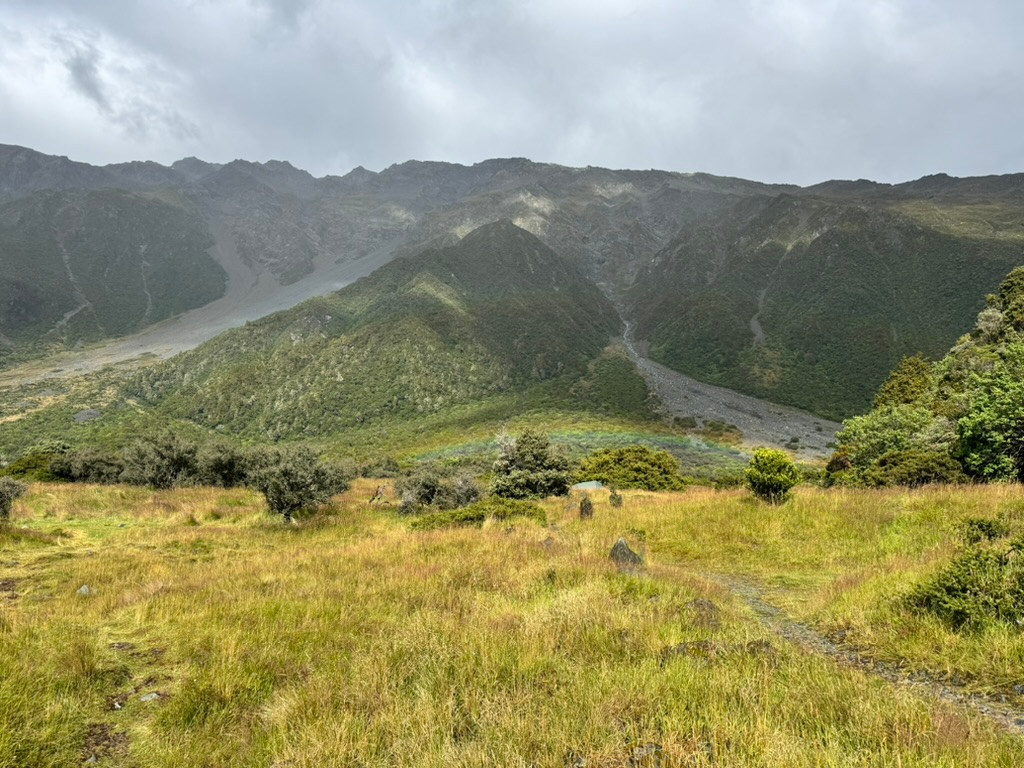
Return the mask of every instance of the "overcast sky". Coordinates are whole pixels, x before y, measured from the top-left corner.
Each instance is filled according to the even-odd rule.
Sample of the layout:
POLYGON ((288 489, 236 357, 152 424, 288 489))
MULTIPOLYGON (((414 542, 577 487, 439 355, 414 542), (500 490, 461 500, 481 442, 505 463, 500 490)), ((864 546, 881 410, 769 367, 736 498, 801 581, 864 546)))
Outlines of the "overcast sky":
POLYGON ((471 163, 492 157, 522 156, 561 164, 699 171, 777 182, 814 183, 831 177, 900 181, 939 171, 961 176, 1024 171, 1024 3, 1015 0, 307 0, 0 0, 0 141, 99 164, 140 158, 166 163, 191 154, 211 161, 284 159, 317 175, 346 172, 358 164, 374 170, 413 158, 471 163))

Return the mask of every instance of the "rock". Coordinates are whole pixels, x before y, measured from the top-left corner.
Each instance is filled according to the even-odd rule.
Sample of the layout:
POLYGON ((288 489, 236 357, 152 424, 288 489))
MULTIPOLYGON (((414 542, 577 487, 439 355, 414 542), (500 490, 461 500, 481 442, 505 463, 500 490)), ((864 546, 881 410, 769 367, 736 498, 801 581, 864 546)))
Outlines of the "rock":
POLYGON ((721 627, 721 611, 718 606, 711 601, 703 598, 699 598, 689 602, 686 606, 694 616, 694 625, 698 627, 714 630, 719 630, 721 627))
POLYGON ((1024 696, 1024 685, 1020 684, 1012 686, 1012 691, 1016 694, 1024 696))
POLYGON ((613 546, 610 552, 610 558, 621 568, 631 568, 638 567, 643 565, 643 560, 637 553, 632 550, 624 539, 620 538, 613 546))
POLYGON ((156 700, 160 698, 160 694, 156 692, 152 692, 140 696, 140 701, 146 703, 156 700))
POLYGON ((99 418, 103 415, 100 411, 93 409, 86 409, 76 413, 73 418, 75 423, 85 423, 99 418))
POLYGON ((82 585, 77 591, 78 596, 88 596, 92 594, 92 591, 88 585, 82 585))

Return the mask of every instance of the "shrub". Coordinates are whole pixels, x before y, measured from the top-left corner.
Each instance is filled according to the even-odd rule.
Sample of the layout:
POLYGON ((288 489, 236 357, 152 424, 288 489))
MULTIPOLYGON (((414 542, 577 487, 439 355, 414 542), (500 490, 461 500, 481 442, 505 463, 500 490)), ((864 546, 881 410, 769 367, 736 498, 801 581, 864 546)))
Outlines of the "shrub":
POLYGON ((651 449, 643 444, 626 447, 600 450, 584 459, 577 473, 578 481, 597 480, 605 485, 621 488, 636 488, 654 491, 683 489, 684 483, 679 474, 679 466, 677 460, 668 451, 651 449))
POLYGON ((609 503, 611 507, 616 508, 621 508, 623 505, 623 498, 621 494, 619 494, 617 490, 613 488, 610 493, 609 498, 609 503))
POLYGON ((226 444, 215 444, 202 447, 197 453, 196 462, 196 481, 200 484, 230 488, 245 485, 249 469, 249 459, 246 454, 234 446, 226 444))
POLYGON ((882 455, 864 474, 864 481, 866 485, 885 486, 897 485, 914 487, 934 483, 948 483, 953 484, 964 483, 968 480, 959 463, 946 452, 917 449, 902 451, 895 451, 882 455))
POLYGON ((125 466, 123 478, 126 482, 139 485, 145 485, 155 489, 167 489, 194 481, 197 473, 197 449, 195 445, 185 441, 169 432, 141 438, 125 448, 123 455, 125 466))
POLYGON ((540 506, 532 502, 514 499, 492 497, 460 509, 425 515, 413 521, 411 528, 415 530, 433 530, 454 527, 482 525, 487 519, 508 520, 514 517, 521 517, 533 520, 543 525, 547 524, 546 514, 540 506))
POLYGON ((368 463, 362 466, 359 471, 360 476, 367 478, 397 478, 401 472, 401 468, 397 460, 389 456, 368 463))
POLYGON ((905 600, 910 609, 929 611, 955 629, 979 629, 992 622, 1001 622, 1016 627, 1024 623, 1024 556, 1021 551, 1024 544, 1018 539, 1000 547, 989 545, 975 545, 960 553, 944 568, 918 585, 905 600))
POLYGON ((569 482, 568 460, 552 452, 546 435, 528 430, 511 439, 499 438, 499 455, 493 466, 491 493, 496 496, 515 499, 537 498, 555 495, 562 496, 568 494, 569 482))
POLYGON ((260 466, 248 476, 248 484, 264 495, 270 512, 281 515, 288 523, 297 512, 325 503, 335 494, 345 490, 348 486, 346 479, 341 471, 334 467, 322 463, 313 452, 305 447, 289 451, 262 452, 259 457, 260 466))
POLYGON ((112 484, 120 481, 125 468, 124 461, 120 456, 92 449, 83 449, 52 458, 49 469, 57 479, 72 482, 112 484))
POLYGON ((443 510, 459 508, 479 500, 482 491, 470 475, 462 474, 451 477, 446 477, 434 467, 426 467, 400 480, 394 484, 403 501, 402 511, 407 509, 406 501, 414 505, 424 505, 433 506, 443 510))
POLYGON ((56 475, 52 472, 52 462, 56 458, 54 454, 32 452, 22 456, 5 467, 0 474, 15 478, 41 482, 48 482, 57 479, 56 475))
POLYGON ((1004 520, 970 517, 960 522, 957 527, 957 532, 964 543, 968 545, 972 545, 987 541, 991 541, 1007 537, 1010 533, 1010 527, 1004 520))
POLYGON ((7 521, 12 510, 14 501, 26 492, 27 486, 23 483, 10 477, 0 477, 0 521, 7 521))
POLYGON ((800 480, 799 472, 795 464, 787 454, 775 449, 765 448, 755 451, 745 472, 747 484, 757 498, 772 504, 782 503, 788 498, 789 492, 800 480))

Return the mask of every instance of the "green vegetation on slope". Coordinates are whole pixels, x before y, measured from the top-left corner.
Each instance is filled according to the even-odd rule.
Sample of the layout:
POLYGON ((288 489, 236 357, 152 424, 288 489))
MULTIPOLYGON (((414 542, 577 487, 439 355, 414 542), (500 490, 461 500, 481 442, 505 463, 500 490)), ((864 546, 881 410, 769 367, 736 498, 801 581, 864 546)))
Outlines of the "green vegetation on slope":
MULTIPOLYGON (((955 207, 942 227, 929 226, 935 216, 911 216, 905 204, 842 202, 783 195, 744 201, 727 214, 712 217, 684 229, 639 276, 631 294, 638 323, 638 337, 649 340, 651 358, 703 380, 838 419, 867 409, 874 391, 903 356, 918 353, 938 357, 970 324, 970 319, 982 306, 981 299, 1010 269, 1024 261, 1020 239, 996 233, 984 237, 975 225, 953 232, 950 221, 965 215, 955 207)), ((1020 204, 978 207, 977 216, 1024 217, 1020 204)))
POLYGON ((837 437, 838 447, 828 469, 834 482, 878 484, 916 484, 964 479, 964 473, 978 480, 1024 481, 1024 267, 1013 270, 988 300, 989 306, 979 314, 973 331, 959 339, 941 360, 928 366, 911 357, 896 368, 877 396, 875 408, 865 415, 848 419, 837 437))
POLYGON ((253 439, 318 438, 380 422, 417 418, 548 381, 564 380, 564 389, 581 376, 619 330, 619 319, 608 301, 583 274, 528 233, 505 221, 479 228, 452 247, 398 259, 343 290, 226 333, 192 351, 141 373, 128 387, 130 395, 172 417, 188 419, 202 426, 253 439))
POLYGON ((42 192, 0 205, 0 260, 4 265, 0 280, 0 365, 8 364, 48 345, 67 345, 130 333, 150 324, 214 300, 223 294, 227 276, 207 252, 214 243, 204 220, 191 205, 174 196, 143 195, 114 190, 84 192, 42 192))

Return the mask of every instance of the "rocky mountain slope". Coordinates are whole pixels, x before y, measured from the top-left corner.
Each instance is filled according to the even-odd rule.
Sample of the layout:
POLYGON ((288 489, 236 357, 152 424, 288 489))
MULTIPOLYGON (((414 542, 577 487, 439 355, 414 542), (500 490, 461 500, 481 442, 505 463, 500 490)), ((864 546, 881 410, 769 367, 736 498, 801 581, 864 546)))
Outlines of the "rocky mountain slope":
POLYGON ((518 158, 488 160, 471 166, 411 160, 376 173, 359 167, 344 176, 315 177, 285 162, 213 164, 189 157, 168 167, 152 163, 123 163, 99 168, 13 146, 0 148, 0 367, 30 355, 105 338, 136 334, 48 366, 79 372, 149 352, 169 357, 227 329, 338 289, 395 258, 453 245, 482 225, 505 219, 530 232, 592 279, 619 308, 656 361, 699 379, 837 418, 862 410, 891 367, 904 354, 938 355, 969 326, 981 299, 1011 267, 1024 262, 1024 176, 956 179, 939 175, 900 185, 834 181, 804 189, 696 174, 561 167, 518 158))

